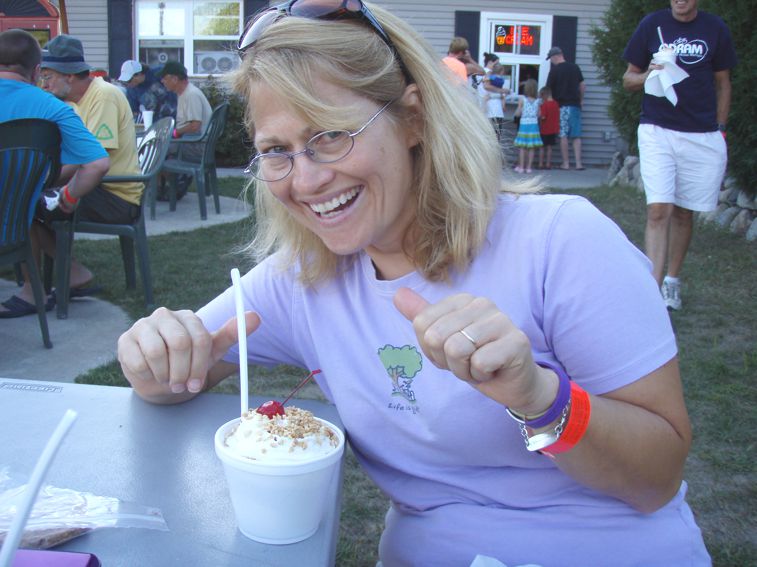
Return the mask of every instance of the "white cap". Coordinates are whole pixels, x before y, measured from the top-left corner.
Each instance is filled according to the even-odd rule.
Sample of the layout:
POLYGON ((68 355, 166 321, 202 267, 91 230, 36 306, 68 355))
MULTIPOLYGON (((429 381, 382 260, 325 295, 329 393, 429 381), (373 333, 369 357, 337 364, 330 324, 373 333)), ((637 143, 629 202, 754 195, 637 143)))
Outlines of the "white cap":
POLYGON ((142 65, 139 61, 131 60, 127 60, 122 64, 121 69, 121 73, 117 80, 123 82, 127 82, 131 80, 134 75, 142 72, 142 65))

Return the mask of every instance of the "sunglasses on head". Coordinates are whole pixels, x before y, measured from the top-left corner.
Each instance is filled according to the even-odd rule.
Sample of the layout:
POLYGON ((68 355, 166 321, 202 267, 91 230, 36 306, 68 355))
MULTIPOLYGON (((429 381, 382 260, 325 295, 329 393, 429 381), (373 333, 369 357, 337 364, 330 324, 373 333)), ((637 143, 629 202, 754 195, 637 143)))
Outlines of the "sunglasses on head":
POLYGON ((361 0, 290 0, 264 11, 249 21, 239 40, 238 49, 241 57, 259 38, 269 26, 283 17, 292 16, 313 19, 329 20, 352 19, 367 23, 382 39, 393 52, 404 75, 408 82, 412 82, 409 74, 396 48, 382 26, 361 0))

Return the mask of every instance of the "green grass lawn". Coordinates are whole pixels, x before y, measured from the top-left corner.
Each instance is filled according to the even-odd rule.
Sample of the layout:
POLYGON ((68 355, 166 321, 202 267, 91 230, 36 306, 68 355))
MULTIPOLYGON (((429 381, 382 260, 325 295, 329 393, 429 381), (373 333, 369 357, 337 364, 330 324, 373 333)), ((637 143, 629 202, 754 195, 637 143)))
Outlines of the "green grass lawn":
MULTIPOLYGON (((757 419, 754 377, 757 372, 757 347, 755 343, 755 268, 757 264, 757 246, 720 229, 698 224, 682 276, 684 309, 671 315, 680 348, 680 364, 695 437, 687 468, 689 498, 716 566, 757 565, 757 499, 754 449, 757 419)), ((152 237, 150 243, 156 301, 171 308, 198 308, 229 285, 229 270, 234 266, 249 267, 250 262, 238 253, 229 252, 243 243, 249 231, 249 220, 239 223, 199 229, 192 232, 152 237)), ((353 456, 348 454, 337 564, 341 566, 374 566, 387 501, 359 469, 353 456)), ((117 240, 104 241, 76 241, 76 252, 97 275, 97 282, 106 288, 103 298, 124 308, 135 319, 145 315, 141 291, 125 292, 117 240)), ((634 244, 642 245, 645 206, 641 195, 632 189, 603 187, 575 192, 585 195, 622 227, 634 244)), ((284 396, 306 373, 299 368, 281 367, 272 370, 252 369, 251 393, 284 396)), ((94 370, 76 380, 83 383, 127 385, 115 362, 94 370)), ((238 196, 242 181, 238 179, 221 179, 223 195, 238 196)), ((318 398, 322 396, 313 385, 297 395, 318 398)), ((234 378, 219 386, 222 391, 238 392, 234 378)))

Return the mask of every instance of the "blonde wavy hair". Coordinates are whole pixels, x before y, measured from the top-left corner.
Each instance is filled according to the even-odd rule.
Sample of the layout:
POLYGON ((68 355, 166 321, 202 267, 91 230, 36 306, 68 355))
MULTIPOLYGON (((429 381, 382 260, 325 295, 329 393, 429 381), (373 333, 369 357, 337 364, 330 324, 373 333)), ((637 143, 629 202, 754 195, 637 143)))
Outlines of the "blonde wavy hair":
MULTIPOLYGON (((502 191, 502 160, 494 131, 466 86, 459 86, 447 75, 437 54, 408 24, 380 8, 370 4, 371 11, 389 35, 419 92, 423 109, 422 116, 412 116, 402 104, 390 105, 385 114, 398 124, 417 124, 421 142, 413 149, 414 180, 411 185, 418 215, 411 234, 405 238, 405 252, 427 280, 447 280, 452 269, 464 270, 484 240, 487 227, 494 210, 498 193, 502 191)), ((363 125, 354 123, 356 112, 323 101, 315 86, 317 78, 349 90, 380 105, 401 98, 408 83, 392 50, 367 24, 356 20, 325 21, 286 16, 270 26, 244 56, 243 62, 232 78, 233 89, 248 101, 256 85, 264 84, 316 129, 355 129, 363 125)), ((316 235, 301 225, 260 181, 254 181, 250 188, 254 191, 256 229, 248 248, 257 262, 275 252, 282 252, 290 265, 300 262, 300 279, 308 285, 336 275, 356 257, 340 257, 331 252, 316 235)), ((252 138, 255 134, 251 103, 247 107, 246 124, 252 138)), ((509 188, 517 193, 527 189, 509 188)))

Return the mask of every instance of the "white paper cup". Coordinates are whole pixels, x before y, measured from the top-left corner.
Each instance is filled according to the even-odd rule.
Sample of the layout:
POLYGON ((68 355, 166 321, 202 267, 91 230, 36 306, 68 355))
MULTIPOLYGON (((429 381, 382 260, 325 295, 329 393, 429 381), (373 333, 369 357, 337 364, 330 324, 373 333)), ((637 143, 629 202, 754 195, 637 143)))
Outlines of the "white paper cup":
POLYGON ((305 540, 316 532, 324 515, 330 497, 334 496, 329 490, 344 451, 344 435, 338 428, 324 420, 318 419, 335 432, 339 441, 338 446, 330 453, 310 461, 280 464, 270 464, 237 456, 224 444, 227 434, 240 422, 238 418, 226 423, 217 430, 214 440, 216 454, 222 462, 239 529, 244 535, 256 541, 271 544, 288 544, 305 540))
POLYGON ((675 51, 657 51, 653 56, 653 63, 661 65, 665 63, 676 63, 677 56, 675 51))
POLYGON ((142 112, 144 127, 146 129, 150 128, 153 122, 153 119, 154 111, 152 111, 146 110, 142 112))

